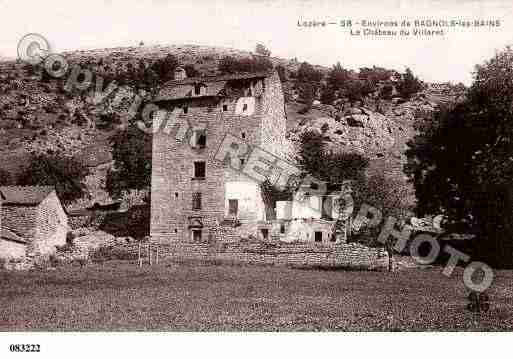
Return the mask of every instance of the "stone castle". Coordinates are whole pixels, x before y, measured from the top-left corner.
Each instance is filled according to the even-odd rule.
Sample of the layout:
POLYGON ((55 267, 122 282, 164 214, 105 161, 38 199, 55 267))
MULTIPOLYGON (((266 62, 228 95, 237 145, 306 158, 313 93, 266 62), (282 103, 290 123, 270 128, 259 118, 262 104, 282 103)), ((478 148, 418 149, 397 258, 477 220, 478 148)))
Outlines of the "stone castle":
MULTIPOLYGON (((174 80, 164 85, 155 100, 159 107, 175 114, 178 123, 187 123, 191 136, 181 141, 167 131, 157 131, 153 137, 152 182, 152 203, 151 238, 157 241, 182 240, 200 241, 210 238, 227 238, 238 233, 256 231, 258 223, 266 220, 266 210, 259 183, 213 158, 226 135, 236 136, 251 146, 256 146, 278 157, 282 157, 285 150, 286 122, 283 93, 277 72, 250 73, 211 77, 187 78, 183 69, 177 68, 174 80)), ((239 160, 242 167, 247 159, 242 157, 239 160)))

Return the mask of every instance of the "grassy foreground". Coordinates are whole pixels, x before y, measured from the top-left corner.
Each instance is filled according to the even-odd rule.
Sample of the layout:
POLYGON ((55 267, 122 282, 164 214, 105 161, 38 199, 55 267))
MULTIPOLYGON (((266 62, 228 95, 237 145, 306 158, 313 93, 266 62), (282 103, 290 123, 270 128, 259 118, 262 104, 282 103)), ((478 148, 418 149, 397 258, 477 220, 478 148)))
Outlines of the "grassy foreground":
POLYGON ((411 269, 393 273, 384 272, 307 270, 273 267, 182 264, 164 264, 141 268, 126 262, 112 262, 102 265, 92 265, 86 268, 64 267, 45 272, 0 272, 0 331, 31 330, 461 330, 513 330, 513 271, 496 271, 496 279, 489 291, 491 306, 487 314, 475 315, 466 310, 467 292, 462 281, 462 270, 457 268, 450 279, 441 274, 442 268, 411 269))

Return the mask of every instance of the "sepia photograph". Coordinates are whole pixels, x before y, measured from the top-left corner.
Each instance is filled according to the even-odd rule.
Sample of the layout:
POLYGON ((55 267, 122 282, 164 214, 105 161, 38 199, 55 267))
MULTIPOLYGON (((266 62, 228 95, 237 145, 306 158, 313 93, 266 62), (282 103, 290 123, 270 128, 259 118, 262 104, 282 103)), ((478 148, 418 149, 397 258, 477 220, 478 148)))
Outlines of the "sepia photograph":
POLYGON ((343 355, 339 348, 354 343, 345 354, 361 356, 360 350, 373 350, 372 357, 385 355, 394 340, 418 352, 423 346, 419 331, 454 348, 466 336, 460 347, 477 354, 471 343, 500 334, 505 348, 513 327, 513 47, 513 3, 505 0, 417 1, 209 0, 158 0, 22 1, 0 0, 0 345, 0 357, 18 357, 27 351, 54 358, 76 355, 115 355, 116 345, 122 345, 123 356, 165 355, 172 349, 158 348, 158 343, 188 343, 173 355, 231 357, 226 348, 255 348, 243 356, 293 356, 292 352, 264 351, 271 347, 296 348, 298 357, 343 355))

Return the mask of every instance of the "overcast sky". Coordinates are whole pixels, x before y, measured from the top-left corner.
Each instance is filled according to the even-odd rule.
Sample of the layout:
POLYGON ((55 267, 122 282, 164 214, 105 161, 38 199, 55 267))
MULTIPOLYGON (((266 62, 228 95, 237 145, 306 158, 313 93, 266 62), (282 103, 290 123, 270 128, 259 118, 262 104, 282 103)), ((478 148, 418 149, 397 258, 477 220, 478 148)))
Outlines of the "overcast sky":
POLYGON ((209 0, 137 0, 90 0, 77 2, 49 0, 34 2, 22 0, 0 0, 0 55, 15 57, 17 41, 25 34, 35 32, 43 35, 50 41, 53 51, 137 45, 141 40, 148 44, 194 44, 231 47, 246 50, 253 50, 256 43, 261 42, 270 48, 274 55, 287 58, 297 57, 300 61, 329 66, 338 61, 350 68, 375 65, 402 70, 409 65, 423 80, 437 82, 448 81, 470 83, 473 66, 491 57, 496 49, 501 49, 513 42, 513 1, 407 1, 403 0, 369 1, 363 6, 360 1, 326 0, 322 1, 296 0, 227 0, 223 1, 209 0), (502 20, 499 28, 444 29, 448 33, 442 37, 421 37, 405 39, 375 38, 350 36, 347 29, 332 25, 327 28, 303 28, 297 26, 298 20, 317 20, 338 21, 343 19, 362 20, 401 20, 405 18, 466 19, 502 20))

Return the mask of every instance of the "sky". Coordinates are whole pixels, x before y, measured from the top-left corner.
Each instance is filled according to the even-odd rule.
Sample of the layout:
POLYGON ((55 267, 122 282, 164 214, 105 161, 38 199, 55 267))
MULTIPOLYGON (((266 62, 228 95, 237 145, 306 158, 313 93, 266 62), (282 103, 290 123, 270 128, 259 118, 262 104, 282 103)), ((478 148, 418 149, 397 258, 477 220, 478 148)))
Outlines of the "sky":
POLYGON ((271 55, 328 66, 340 61, 344 67, 355 69, 376 65, 403 71, 408 66, 425 82, 461 82, 470 84, 474 67, 493 56, 496 51, 513 42, 513 2, 500 0, 484 1, 453 0, 449 1, 428 1, 384 0, 379 1, 309 0, 195 0, 138 0, 39 1, 13 0, 0 0, 0 56, 15 57, 17 43, 27 33, 40 33, 50 42, 53 52, 80 49, 88 49, 137 45, 141 40, 147 45, 193 44, 228 47, 252 51, 258 41, 273 51, 271 55), (348 19, 354 22, 369 21, 428 19, 500 20, 500 27, 464 28, 444 28, 445 35, 432 37, 386 37, 352 36, 347 29, 334 24, 323 27, 299 27, 298 22, 313 20, 335 22, 348 19))

